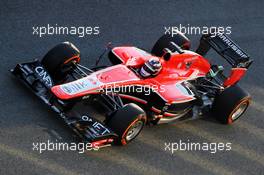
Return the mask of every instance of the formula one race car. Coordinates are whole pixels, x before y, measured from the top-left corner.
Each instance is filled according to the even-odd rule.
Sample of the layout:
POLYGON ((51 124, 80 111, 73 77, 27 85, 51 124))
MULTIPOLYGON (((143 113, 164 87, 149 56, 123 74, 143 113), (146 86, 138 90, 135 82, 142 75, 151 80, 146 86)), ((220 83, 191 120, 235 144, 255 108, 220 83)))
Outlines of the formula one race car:
POLYGON ((108 56, 113 66, 97 66, 103 54, 98 59, 94 68, 88 68, 80 64, 80 52, 74 45, 68 42, 61 43, 49 51, 42 59, 17 65, 11 72, 31 88, 33 92, 49 106, 86 142, 98 147, 115 144, 124 145, 136 138, 145 124, 156 124, 181 121, 196 118, 209 112, 221 122, 225 124, 231 124, 245 112, 250 102, 250 95, 237 85, 238 81, 242 78, 252 62, 248 55, 226 35, 220 34, 213 36, 209 34, 201 37, 200 44, 196 52, 190 51, 190 40, 180 32, 176 36, 164 35, 158 40, 150 52, 131 46, 111 47, 108 56), (109 111, 103 121, 85 114, 81 114, 73 110, 76 103, 88 99, 98 102, 109 111), (204 56, 210 48, 214 49, 217 53, 231 64, 232 68, 229 76, 225 75, 223 66, 211 64, 204 56))

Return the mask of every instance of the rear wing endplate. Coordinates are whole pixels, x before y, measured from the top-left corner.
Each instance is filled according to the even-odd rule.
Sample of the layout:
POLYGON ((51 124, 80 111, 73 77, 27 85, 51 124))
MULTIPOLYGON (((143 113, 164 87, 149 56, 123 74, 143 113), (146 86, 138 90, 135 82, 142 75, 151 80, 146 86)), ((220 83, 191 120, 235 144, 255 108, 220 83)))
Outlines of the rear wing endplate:
POLYGON ((199 54, 203 56, 212 48, 220 55, 231 64, 233 68, 246 68, 246 69, 250 66, 253 61, 246 52, 243 51, 235 42, 230 39, 227 35, 217 33, 219 34, 214 35, 210 34, 202 35, 198 49, 195 51, 199 54))

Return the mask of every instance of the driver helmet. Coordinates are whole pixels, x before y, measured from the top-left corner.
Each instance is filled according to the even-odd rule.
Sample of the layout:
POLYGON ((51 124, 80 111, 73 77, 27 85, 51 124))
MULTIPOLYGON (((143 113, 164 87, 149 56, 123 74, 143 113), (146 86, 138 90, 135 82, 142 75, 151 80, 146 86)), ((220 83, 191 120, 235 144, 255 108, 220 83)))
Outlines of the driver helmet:
POLYGON ((148 61, 147 60, 141 68, 140 71, 140 75, 145 78, 148 77, 157 75, 161 70, 162 68, 161 62, 160 62, 159 58, 155 57, 150 58, 148 61))

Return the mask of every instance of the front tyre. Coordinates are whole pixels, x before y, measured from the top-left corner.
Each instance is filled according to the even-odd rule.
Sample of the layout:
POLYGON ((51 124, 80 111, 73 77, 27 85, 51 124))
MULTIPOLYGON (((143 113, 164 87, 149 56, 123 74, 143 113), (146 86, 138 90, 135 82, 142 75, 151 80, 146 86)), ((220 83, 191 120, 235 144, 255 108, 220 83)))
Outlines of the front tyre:
POLYGON ((107 126, 109 126, 118 136, 118 138, 114 142, 118 145, 125 145, 130 142, 136 138, 143 128, 143 127, 146 122, 146 115, 144 111, 137 105, 133 103, 130 103, 125 105, 114 113, 112 114, 111 119, 107 122, 107 126))
POLYGON ((72 63, 74 62, 79 63, 80 61, 80 52, 72 43, 68 42, 64 42, 57 45, 48 52, 43 58, 41 62, 42 64, 51 76, 55 82, 56 83, 63 81, 64 79, 67 75, 72 69, 72 63))
POLYGON ((251 98, 249 94, 238 86, 239 85, 236 85, 229 87, 219 94, 215 99, 212 106, 212 110, 213 114, 221 123, 226 124, 231 124, 239 118, 241 117, 248 107, 250 103, 251 98))

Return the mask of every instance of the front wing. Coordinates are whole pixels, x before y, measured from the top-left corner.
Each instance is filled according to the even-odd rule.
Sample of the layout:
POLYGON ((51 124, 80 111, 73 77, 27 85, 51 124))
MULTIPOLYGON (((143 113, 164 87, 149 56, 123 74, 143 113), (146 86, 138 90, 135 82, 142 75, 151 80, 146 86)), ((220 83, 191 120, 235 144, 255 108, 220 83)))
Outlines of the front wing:
POLYGON ((11 70, 12 74, 18 78, 25 84, 47 105, 60 116, 67 125, 86 143, 90 143, 94 146, 98 147, 103 146, 110 145, 114 140, 117 136, 111 129, 106 126, 101 122, 94 118, 86 114, 84 115, 76 111, 70 110, 72 111, 64 111, 62 107, 66 103, 56 98, 56 96, 52 94, 50 90, 54 83, 50 75, 41 64, 38 60, 34 61, 20 64, 17 64, 15 68, 11 70))

